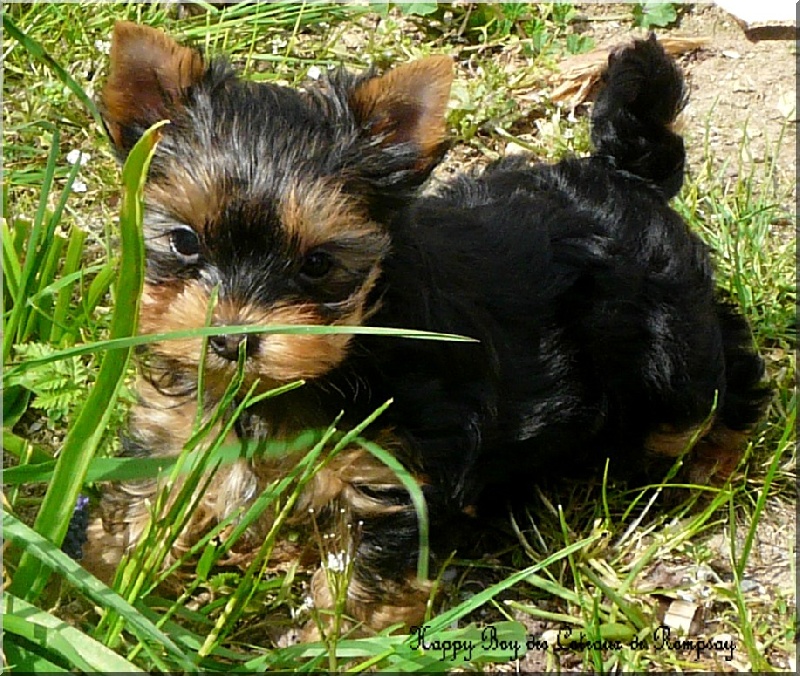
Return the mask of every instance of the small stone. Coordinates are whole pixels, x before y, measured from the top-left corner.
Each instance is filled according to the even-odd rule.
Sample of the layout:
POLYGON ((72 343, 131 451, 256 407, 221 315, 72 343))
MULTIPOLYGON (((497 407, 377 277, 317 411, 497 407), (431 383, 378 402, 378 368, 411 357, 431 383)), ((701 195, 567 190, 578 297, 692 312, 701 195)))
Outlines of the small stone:
POLYGON ((516 156, 523 155, 529 152, 526 148, 521 145, 511 141, 506 144, 505 149, 505 156, 516 156))
POLYGON ((760 586, 758 582, 750 579, 743 579, 740 584, 740 588, 742 593, 746 593, 758 590, 760 586))

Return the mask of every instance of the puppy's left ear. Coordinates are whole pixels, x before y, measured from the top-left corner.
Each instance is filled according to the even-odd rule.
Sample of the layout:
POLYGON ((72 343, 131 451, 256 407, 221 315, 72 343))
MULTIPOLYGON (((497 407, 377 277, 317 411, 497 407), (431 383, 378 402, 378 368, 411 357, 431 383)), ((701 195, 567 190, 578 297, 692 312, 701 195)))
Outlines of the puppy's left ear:
POLYGON ((119 154, 125 157, 146 128, 161 120, 170 118, 185 105, 185 92, 202 78, 206 67, 200 52, 180 45, 160 31, 150 27, 129 22, 120 21, 115 24, 112 39, 109 76, 101 95, 101 112, 109 134, 119 154))
POLYGON ((370 78, 356 85, 349 96, 349 104, 368 139, 369 148, 367 152, 378 150, 381 156, 380 162, 387 174, 398 172, 408 178, 416 177, 416 184, 424 179, 441 158, 446 148, 446 113, 453 76, 453 61, 449 56, 429 56, 409 64, 400 66, 379 77, 370 78))

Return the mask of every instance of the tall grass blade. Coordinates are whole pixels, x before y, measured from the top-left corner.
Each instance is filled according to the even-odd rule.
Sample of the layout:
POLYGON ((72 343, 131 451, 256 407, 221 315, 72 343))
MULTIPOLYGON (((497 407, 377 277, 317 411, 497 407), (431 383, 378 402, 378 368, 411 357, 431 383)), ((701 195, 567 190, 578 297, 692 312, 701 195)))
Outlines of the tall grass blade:
MULTIPOLYGON (((178 456, 165 457, 94 457, 89 464, 85 478, 86 483, 114 481, 127 481, 153 478, 171 471, 179 460, 178 456)), ((208 456, 207 464, 222 466, 236 462, 243 457, 250 459, 257 450, 259 457, 280 457, 296 453, 312 447, 318 442, 322 435, 320 431, 310 430, 291 440, 272 440, 266 443, 245 442, 233 444, 223 444, 210 450, 208 456)), ((3 480, 7 486, 52 482, 57 462, 46 454, 40 453, 28 464, 4 469, 3 480)), ((187 474, 195 470, 200 464, 200 457, 190 456, 182 463, 180 474, 187 474)), ((27 443, 20 439, 19 443, 27 443)))
MULTIPOLYGON (((126 372, 131 350, 125 350, 104 355, 95 383, 69 431, 58 459, 53 480, 35 520, 34 528, 50 541, 60 545, 66 533, 76 500, 83 485, 88 465, 105 431, 126 372)), ((112 339, 133 334, 135 330, 144 271, 144 250, 141 234, 143 203, 143 188, 149 163, 160 136, 159 123, 146 132, 131 152, 123 169, 124 196, 120 218, 121 250, 120 271, 117 287, 117 302, 111 322, 110 333, 112 339)), ((9 590, 27 600, 35 599, 43 589, 49 574, 35 558, 24 554, 9 590)))
POLYGON ((159 630, 135 608, 83 569, 80 565, 11 514, 4 512, 2 522, 4 538, 24 550, 51 570, 60 574, 77 590, 102 607, 116 610, 124 620, 128 629, 141 638, 146 639, 158 645, 171 654, 181 668, 193 670, 193 664, 170 638, 159 630))
MULTIPOLYGON (((788 412, 785 422, 784 432, 778 444, 763 481, 763 485, 758 497, 750 525, 743 544, 741 553, 737 556, 735 550, 731 552, 733 562, 737 575, 740 580, 744 575, 745 568, 754 542, 758 525, 762 514, 766 506, 766 501, 781 459, 784 453, 789 447, 795 435, 796 408, 792 407, 788 412)), ((731 541, 733 547, 734 541, 733 537, 731 541)), ((732 519, 731 524, 736 523, 732 519)))
POLYGON ((154 342, 211 336, 227 333, 248 334, 252 333, 268 335, 272 334, 321 335, 345 334, 352 335, 381 336, 414 339, 454 342, 477 342, 474 338, 459 335, 429 332, 420 330, 362 326, 276 325, 252 325, 208 326, 156 334, 146 334, 117 338, 69 347, 36 359, 30 359, 19 363, 10 368, 8 373, 15 376, 24 371, 55 361, 97 352, 129 348, 154 342))
POLYGON ((3 290, 4 294, 3 301, 4 305, 17 295, 22 273, 22 266, 20 262, 14 242, 14 237, 9 226, 9 215, 5 211, 2 223, 3 278, 3 290))
POLYGON ((127 672, 144 673, 141 669, 62 620, 10 594, 5 594, 0 600, 0 607, 3 617, 3 627, 7 641, 10 634, 22 637, 42 647, 56 661, 64 661, 80 671, 90 673, 127 672))
POLYGON ((42 232, 50 192, 55 174, 56 162, 59 151, 59 132, 55 130, 52 137, 50 150, 41 185, 40 200, 27 241, 26 253, 9 318, 4 324, 3 351, 3 364, 8 363, 14 344, 21 341, 23 331, 27 323, 27 300, 30 294, 41 260, 40 244, 48 241, 47 234, 42 232))
MULTIPOLYGON (((84 251, 84 246, 87 235, 81 228, 73 227, 70 233, 66 255, 59 277, 63 279, 72 279, 72 275, 82 275, 86 274, 81 268, 84 251)), ((54 344, 58 344, 67 329, 66 320, 71 306, 74 287, 74 281, 59 288, 54 307, 51 332, 48 340, 54 344)), ((75 336, 72 336, 70 342, 74 342, 75 336)))

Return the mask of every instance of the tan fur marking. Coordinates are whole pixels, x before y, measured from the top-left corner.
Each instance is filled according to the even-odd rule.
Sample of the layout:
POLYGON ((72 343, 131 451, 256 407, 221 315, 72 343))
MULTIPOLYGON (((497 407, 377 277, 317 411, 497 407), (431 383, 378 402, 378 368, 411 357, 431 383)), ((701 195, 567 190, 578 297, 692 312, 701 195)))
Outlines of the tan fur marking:
POLYGON ((700 485, 725 480, 732 474, 739 462, 747 446, 753 430, 733 431, 717 421, 712 421, 681 431, 666 425, 649 436, 645 444, 645 450, 668 457, 678 457, 688 452, 684 466, 683 475, 689 482, 700 485), (695 445, 691 445, 692 438, 696 440, 695 445))
POLYGON ((662 425, 659 429, 648 436, 645 442, 645 448, 649 451, 659 455, 670 457, 677 457, 688 450, 692 439, 699 439, 711 428, 712 420, 704 424, 697 425, 681 431, 670 425, 662 425))
POLYGON ((137 381, 137 393, 140 401, 130 412, 130 425, 136 432, 138 441, 144 445, 153 456, 165 455, 170 456, 177 455, 189 439, 194 425, 197 412, 196 400, 195 396, 183 397, 173 397, 162 393, 147 379, 140 377, 137 381))
MULTIPOLYGON (((94 574, 108 583, 112 580, 117 567, 125 553, 134 548, 152 526, 161 522, 161 514, 153 515, 153 509, 159 492, 165 489, 166 483, 152 481, 135 483, 131 482, 108 488, 105 493, 101 516, 93 520, 89 528, 89 542, 84 551, 84 566, 94 574)), ((185 555, 198 540, 220 521, 244 510, 258 493, 258 483, 247 462, 242 460, 221 468, 214 476, 203 493, 197 492, 194 497, 196 508, 191 512, 165 558, 162 568, 166 568, 185 555)), ((232 558, 239 562, 247 560, 257 549, 271 522, 267 512, 236 545, 232 551, 232 558)), ((184 483, 181 476, 169 490, 162 514, 166 514, 184 483)), ((227 443, 234 443, 236 439, 230 438, 227 443)))
MULTIPOLYGON (((331 506, 336 517, 353 521, 399 510, 403 506, 387 505, 358 491, 359 484, 375 487, 400 486, 397 476, 381 462, 361 449, 344 450, 318 472, 304 489, 296 505, 292 522, 298 526, 310 527, 309 520, 331 506)), ((158 482, 153 480, 118 484, 106 488, 100 514, 89 525, 89 541, 84 552, 84 567, 109 584, 124 554, 135 546, 151 526, 152 512, 158 493, 166 488, 165 480, 158 482)), ((167 567, 183 556, 195 543, 217 523, 235 513, 244 510, 268 485, 282 477, 297 461, 297 455, 249 461, 242 460, 220 467, 203 493, 196 493, 197 504, 171 548, 163 565, 167 567)), ((223 565, 246 566, 252 559, 273 523, 273 513, 267 509, 234 546, 223 565)), ((183 436, 188 437, 194 417, 193 397, 187 397, 178 408, 173 403, 162 411, 167 418, 170 411, 179 412, 189 430, 179 436, 174 429, 159 434, 150 427, 150 437, 160 437, 160 443, 177 443, 183 436)), ((159 405, 172 399, 143 384, 154 399, 135 410, 133 419, 143 423, 148 416, 156 416, 149 421, 157 425, 159 405)), ((360 607, 369 593, 356 586, 349 592, 358 603, 348 612, 362 620, 360 607)), ((168 510, 185 477, 180 477, 172 487, 163 509, 168 510)), ((152 448, 156 454, 177 455, 182 446, 152 448)), ((232 433, 226 443, 236 444, 236 438, 232 433)), ((340 543, 348 551, 353 543, 340 543)), ((292 554, 298 555, 297 548, 291 548, 292 554)))
POLYGON ((213 223, 230 196, 223 195, 215 188, 216 182, 213 177, 200 167, 193 167, 193 175, 170 173, 169 177, 158 183, 148 182, 145 189, 145 193, 148 203, 161 205, 178 221, 192 227, 199 233, 209 223, 213 223))
MULTIPOLYGON (((262 349, 256 358, 276 381, 288 381, 300 378, 314 378, 322 375, 341 363, 344 359, 352 336, 343 334, 335 335, 299 335, 275 334, 266 338, 262 349)), ((312 306, 283 306, 272 309, 268 314, 269 323, 295 325, 307 324, 312 325, 326 325, 312 306)), ((341 323, 349 325, 359 325, 360 307, 341 323)))
MULTIPOLYGON (((361 449, 350 449, 341 453, 318 472, 306 489, 296 508, 297 518, 303 518, 311 507, 317 515, 326 504, 342 507, 334 512, 334 521, 343 522, 329 528, 334 533, 346 534, 343 541, 328 542, 336 551, 355 552, 358 543, 352 539, 354 530, 345 527, 370 518, 409 509, 408 506, 387 504, 360 491, 359 486, 374 488, 402 487, 396 474, 368 452, 361 449)), ((344 612, 347 618, 338 626, 339 631, 348 631, 354 628, 353 622, 360 624, 360 633, 370 633, 398 624, 407 628, 423 620, 432 587, 431 582, 418 580, 412 573, 401 582, 384 580, 380 588, 369 587, 360 582, 356 574, 348 582, 344 612)), ((331 611, 336 607, 336 599, 330 588, 331 574, 323 566, 316 571, 311 581, 311 595, 318 610, 324 634, 336 629, 331 611)), ((304 631, 302 639, 308 641, 321 639, 320 628, 315 622, 309 622, 304 631)), ((387 433, 382 439, 384 447, 399 446, 400 441, 387 433)), ((357 554, 353 565, 358 569, 359 561, 357 554)))
POLYGON ((747 446, 753 430, 749 429, 739 431, 728 428, 721 424, 715 424, 704 438, 700 440, 693 450, 689 460, 687 471, 689 480, 693 483, 700 484, 724 482, 733 473, 741 459, 747 446))
POLYGON ((397 475, 383 463, 361 448, 341 452, 315 474, 302 494, 297 507, 298 519, 306 518, 304 513, 311 509, 318 513, 325 506, 338 499, 346 509, 347 513, 359 517, 390 513, 401 510, 402 506, 388 505, 359 491, 358 486, 383 487, 403 487, 397 475))
POLYGON ((298 184, 287 191, 280 204, 280 215, 282 224, 287 234, 298 242, 301 251, 305 252, 341 236, 356 239, 368 235, 382 234, 381 226, 369 220, 365 212, 350 198, 344 195, 338 185, 321 181, 308 185, 298 184))
MULTIPOLYGON (((208 293, 197 283, 192 281, 184 282, 177 281, 170 285, 157 285, 145 284, 141 304, 139 330, 141 334, 157 333, 187 329, 199 328, 204 326, 210 299, 208 293)), ((150 344, 149 349, 155 353, 174 359, 177 363, 189 366, 195 373, 200 360, 202 343, 200 339, 183 339, 166 341, 156 344, 150 344)))
MULTIPOLYGON (((89 541, 84 552, 84 566, 106 582, 110 582, 123 555, 137 544, 150 527, 158 494, 164 490, 170 491, 163 507, 163 513, 169 510, 186 477, 181 476, 169 487, 166 476, 158 480, 129 481, 106 487, 99 516, 89 525, 89 541)), ((245 508, 259 492, 258 478, 244 459, 219 468, 204 492, 195 494, 196 506, 189 516, 165 560, 165 568, 187 552, 198 539, 218 522, 245 508)), ((195 395, 172 397, 161 394, 148 380, 140 379, 138 388, 140 403, 132 410, 131 423, 138 443, 145 447, 151 456, 177 456, 191 436, 197 412, 195 395)), ((226 439, 227 444, 237 444, 236 434, 230 433, 226 439)), ((218 428, 209 432, 208 439, 213 439, 220 432, 218 428)), ((265 531, 257 526, 253 527, 262 535, 265 531)), ((194 450, 195 454, 203 452, 203 447, 194 450)), ((239 544, 248 542, 246 537, 239 544)), ((160 521, 158 513, 156 523, 160 521)))

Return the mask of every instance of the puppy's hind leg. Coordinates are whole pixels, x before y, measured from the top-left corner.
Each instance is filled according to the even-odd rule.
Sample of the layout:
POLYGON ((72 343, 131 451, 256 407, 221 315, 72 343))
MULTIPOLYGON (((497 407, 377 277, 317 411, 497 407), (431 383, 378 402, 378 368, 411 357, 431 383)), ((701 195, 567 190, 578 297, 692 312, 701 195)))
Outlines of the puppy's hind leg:
POLYGON ((770 389, 764 385, 764 362, 753 346, 753 342, 747 322, 733 307, 717 301, 716 310, 722 342, 723 377, 717 393, 717 408, 707 421, 682 429, 666 426, 650 434, 645 445, 650 452, 669 457, 676 457, 691 446, 684 467, 684 476, 689 482, 697 484, 724 481, 733 473, 742 458, 754 428, 762 418, 770 398, 770 389))
POLYGON ((713 478, 724 480, 734 471, 746 449, 754 428, 764 416, 771 394, 769 387, 764 384, 765 367, 763 359, 755 350, 749 327, 745 319, 732 307, 720 301, 716 307, 722 335, 725 370, 725 389, 714 423, 694 449, 689 470, 689 478, 698 484, 713 478))

